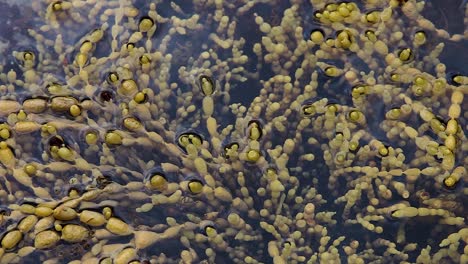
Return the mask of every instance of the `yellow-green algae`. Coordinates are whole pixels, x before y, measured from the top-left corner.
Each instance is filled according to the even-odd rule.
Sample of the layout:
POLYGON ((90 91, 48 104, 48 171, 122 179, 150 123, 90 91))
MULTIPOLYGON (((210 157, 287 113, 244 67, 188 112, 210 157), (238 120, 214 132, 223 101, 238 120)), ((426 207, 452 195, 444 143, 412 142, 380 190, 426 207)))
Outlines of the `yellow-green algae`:
POLYGON ((325 1, 315 0, 267 1, 263 0, 119 1, 78 0, 66 1, 40 0, 32 1, 0 1, 0 149, 1 263, 411 263, 468 263, 467 193, 467 104, 463 97, 468 91, 468 73, 449 55, 467 49, 468 6, 452 2, 455 14, 446 14, 435 1, 409 0, 325 1), (446 25, 435 19, 433 13, 462 18, 448 20, 446 25))

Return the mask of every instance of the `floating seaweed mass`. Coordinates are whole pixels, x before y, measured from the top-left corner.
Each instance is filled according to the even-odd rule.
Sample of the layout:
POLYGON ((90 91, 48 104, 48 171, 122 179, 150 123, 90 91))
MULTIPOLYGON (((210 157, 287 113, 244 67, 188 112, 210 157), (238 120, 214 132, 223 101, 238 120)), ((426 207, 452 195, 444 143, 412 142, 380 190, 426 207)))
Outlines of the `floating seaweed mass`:
POLYGON ((434 263, 468 263, 467 182, 468 176, 467 103, 463 96, 468 93, 467 59, 468 7, 465 1, 449 1, 443 9, 438 1, 408 0, 376 0, 339 2, 326 0, 242 0, 142 1, 54 0, 0 1, 0 263, 434 263))

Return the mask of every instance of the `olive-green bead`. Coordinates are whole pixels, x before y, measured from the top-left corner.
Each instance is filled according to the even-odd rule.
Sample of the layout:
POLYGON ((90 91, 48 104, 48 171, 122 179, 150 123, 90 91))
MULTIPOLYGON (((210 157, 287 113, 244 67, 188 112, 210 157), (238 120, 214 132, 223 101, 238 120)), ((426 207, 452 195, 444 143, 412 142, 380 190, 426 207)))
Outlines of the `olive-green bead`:
POLYGON ((114 145, 118 145, 122 144, 122 138, 117 132, 111 131, 112 132, 108 132, 105 137, 105 141, 107 144, 114 145))
POLYGON ((197 180, 191 180, 188 184, 188 190, 193 194, 198 194, 202 192, 203 190, 203 183, 201 181, 197 180))
POLYGON ((139 31, 142 32, 146 32, 150 30, 153 27, 154 23, 153 19, 149 17, 145 17, 141 19, 139 25, 139 31))

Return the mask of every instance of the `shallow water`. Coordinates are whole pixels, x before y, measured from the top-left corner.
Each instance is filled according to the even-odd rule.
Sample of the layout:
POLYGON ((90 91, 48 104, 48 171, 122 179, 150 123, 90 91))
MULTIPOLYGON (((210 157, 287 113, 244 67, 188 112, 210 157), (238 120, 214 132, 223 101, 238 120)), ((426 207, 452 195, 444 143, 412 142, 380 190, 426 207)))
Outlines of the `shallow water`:
POLYGON ((138 1, 0 1, 0 205, 2 209, 0 263, 424 263, 467 263, 468 228, 466 224, 467 128, 464 94, 468 93, 466 65, 468 7, 461 1, 354 1, 343 3, 331 1, 138 1))

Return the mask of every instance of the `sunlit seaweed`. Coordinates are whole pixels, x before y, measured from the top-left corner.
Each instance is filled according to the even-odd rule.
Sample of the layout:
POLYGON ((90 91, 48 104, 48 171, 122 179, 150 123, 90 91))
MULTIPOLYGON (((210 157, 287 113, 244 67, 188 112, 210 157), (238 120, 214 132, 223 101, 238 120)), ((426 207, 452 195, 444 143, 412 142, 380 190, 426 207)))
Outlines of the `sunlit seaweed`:
POLYGON ((464 0, 457 16, 465 18, 452 28, 449 17, 442 26, 432 18, 435 1, 388 0, 338 2, 314 0, 268 1, 260 0, 224 1, 220 0, 158 1, 39 0, 10 2, 0 0, 0 31, 0 176, 1 263, 342 263, 468 263, 467 191, 466 95, 468 88, 465 60, 453 56, 467 47, 468 8, 464 0))

